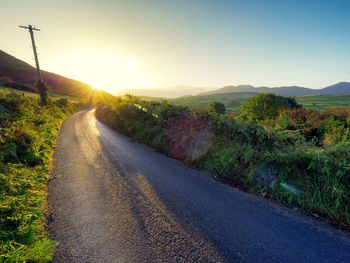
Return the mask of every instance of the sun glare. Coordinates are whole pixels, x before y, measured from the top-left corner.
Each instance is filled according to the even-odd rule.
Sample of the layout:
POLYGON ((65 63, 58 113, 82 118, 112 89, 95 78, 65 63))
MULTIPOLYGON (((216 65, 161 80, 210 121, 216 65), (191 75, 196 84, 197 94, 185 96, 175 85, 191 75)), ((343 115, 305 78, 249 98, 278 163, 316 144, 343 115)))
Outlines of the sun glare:
POLYGON ((99 50, 90 50, 79 50, 61 55, 48 63, 47 68, 51 71, 61 74, 86 83, 90 85, 94 88, 104 90, 112 94, 117 92, 117 91, 129 89, 141 89, 153 87, 151 78, 143 71, 142 67, 143 63, 137 58, 123 57, 116 54, 99 50))

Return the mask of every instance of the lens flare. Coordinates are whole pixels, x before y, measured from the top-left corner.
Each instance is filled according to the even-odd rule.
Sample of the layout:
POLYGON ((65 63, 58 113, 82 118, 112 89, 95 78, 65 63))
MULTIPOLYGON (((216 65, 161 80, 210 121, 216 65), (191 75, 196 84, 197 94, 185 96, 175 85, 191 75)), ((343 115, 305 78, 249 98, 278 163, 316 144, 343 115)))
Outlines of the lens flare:
POLYGON ((186 114, 175 118, 171 120, 168 126, 167 137, 167 144, 172 156, 179 160, 185 160, 192 161, 198 159, 205 154, 206 154, 212 144, 211 140, 212 136, 212 128, 208 120, 201 116, 197 116, 194 114, 186 114))

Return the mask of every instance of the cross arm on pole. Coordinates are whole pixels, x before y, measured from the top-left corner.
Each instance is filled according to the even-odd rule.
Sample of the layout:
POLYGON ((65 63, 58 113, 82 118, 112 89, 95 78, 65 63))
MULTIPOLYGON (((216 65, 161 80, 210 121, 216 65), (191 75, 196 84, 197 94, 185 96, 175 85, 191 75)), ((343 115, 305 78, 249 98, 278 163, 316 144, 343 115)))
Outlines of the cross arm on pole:
POLYGON ((28 27, 26 26, 18 26, 21 28, 32 30, 38 31, 42 31, 41 30, 30 25, 28 27))

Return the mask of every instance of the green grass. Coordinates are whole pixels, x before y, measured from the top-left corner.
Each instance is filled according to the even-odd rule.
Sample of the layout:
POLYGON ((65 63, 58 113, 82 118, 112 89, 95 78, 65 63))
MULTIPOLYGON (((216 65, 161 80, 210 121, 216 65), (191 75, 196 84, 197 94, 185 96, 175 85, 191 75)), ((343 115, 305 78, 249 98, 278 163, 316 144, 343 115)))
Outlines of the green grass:
POLYGON ((181 104, 193 107, 208 108, 210 104, 214 101, 224 103, 226 108, 227 112, 234 112, 239 113, 241 106, 245 104, 246 101, 258 93, 226 93, 224 94, 219 94, 200 96, 195 96, 170 100, 173 103, 177 105, 181 105, 181 104))
POLYGON ((343 108, 350 109, 350 95, 313 95, 315 96, 310 96, 296 97, 297 103, 302 104, 304 108, 309 109, 326 109, 331 108, 329 109, 343 108))
POLYGON ((19 90, 6 87, 2 86, 0 86, 0 91, 4 91, 17 93, 20 94, 24 94, 28 96, 34 96, 34 97, 38 96, 38 94, 26 91, 19 90))
POLYGON ((71 114, 76 108, 76 104, 63 99, 52 99, 47 106, 38 106, 39 97, 34 94, 24 95, 2 90, 0 94, 0 197, 0 262, 49 262, 55 247, 57 243, 46 238, 45 234, 46 190, 46 185, 52 165, 52 154, 60 126, 65 118, 71 114))
MULTIPOLYGON (((2 86, 0 86, 0 91, 3 90, 1 91, 15 92, 13 93, 23 94, 27 96, 31 96, 36 97, 39 95, 37 93, 33 93, 33 92, 19 90, 6 87, 2 86)), ((69 100, 79 101, 79 98, 74 97, 66 95, 57 94, 53 93, 49 93, 49 97, 56 98, 65 98, 69 100)))

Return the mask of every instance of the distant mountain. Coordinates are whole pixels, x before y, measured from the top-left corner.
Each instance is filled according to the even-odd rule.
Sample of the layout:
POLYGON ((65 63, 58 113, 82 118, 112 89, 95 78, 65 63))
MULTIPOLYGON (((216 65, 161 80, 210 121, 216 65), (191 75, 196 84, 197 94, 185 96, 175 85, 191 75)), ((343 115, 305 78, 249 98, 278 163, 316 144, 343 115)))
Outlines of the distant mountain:
POLYGON ((217 94, 230 93, 246 92, 267 93, 273 93, 278 95, 296 97, 296 96, 317 95, 350 95, 350 82, 341 82, 334 85, 321 89, 313 89, 295 86, 277 87, 273 88, 265 87, 256 87, 249 85, 230 86, 226 86, 220 89, 206 92, 199 93, 197 96, 201 96, 217 94))
POLYGON ((172 86, 174 87, 169 87, 152 89, 148 89, 128 90, 123 90, 119 91, 116 95, 120 95, 131 94, 137 96, 161 97, 166 98, 176 98, 182 96, 192 96, 197 93, 207 91, 214 88, 201 87, 183 86, 172 86))
POLYGON ((159 89, 144 89, 134 90, 120 91, 117 95, 131 94, 137 96, 161 97, 164 98, 183 98, 197 96, 202 96, 219 94, 238 93, 246 92, 253 93, 272 93, 283 96, 295 97, 299 96, 314 95, 350 95, 350 82, 340 82, 340 83, 321 89, 312 89, 303 87, 295 86, 276 87, 272 88, 268 87, 255 87, 251 85, 227 86, 214 90, 210 90, 210 88, 204 87, 176 86, 159 89))
POLYGON ((288 96, 292 97, 297 96, 314 95, 318 94, 318 90, 301 87, 295 86, 290 86, 286 87, 274 87, 276 88, 261 87, 257 88, 258 92, 261 93, 274 93, 278 95, 284 96, 288 96))
MULTIPOLYGON (((36 69, 27 63, 12 56, 5 52, 0 49, 0 79, 12 82, 14 83, 12 87, 25 90, 27 86, 28 91, 36 91, 35 87, 37 80, 37 76, 36 69)), ((80 97, 87 93, 92 93, 92 88, 88 85, 84 83, 71 79, 52 73, 45 71, 41 71, 45 83, 51 86, 50 94, 51 93, 67 95, 75 97, 80 97)))
POLYGON ((238 86, 226 86, 217 90, 210 91, 197 94, 197 96, 201 96, 217 94, 226 93, 230 93, 249 92, 257 92, 255 87, 254 87, 250 85, 240 85, 238 86))
POLYGON ((246 92, 265 93, 273 93, 284 96, 299 96, 310 95, 319 94, 317 90, 310 89, 296 86, 280 87, 273 88, 265 87, 258 87, 256 88, 250 85, 240 85, 238 86, 227 86, 217 90, 201 93, 197 95, 199 96, 226 93, 246 92))
POLYGON ((349 95, 350 93, 350 82, 339 82, 339 83, 329 86, 321 90, 323 95, 349 95))

